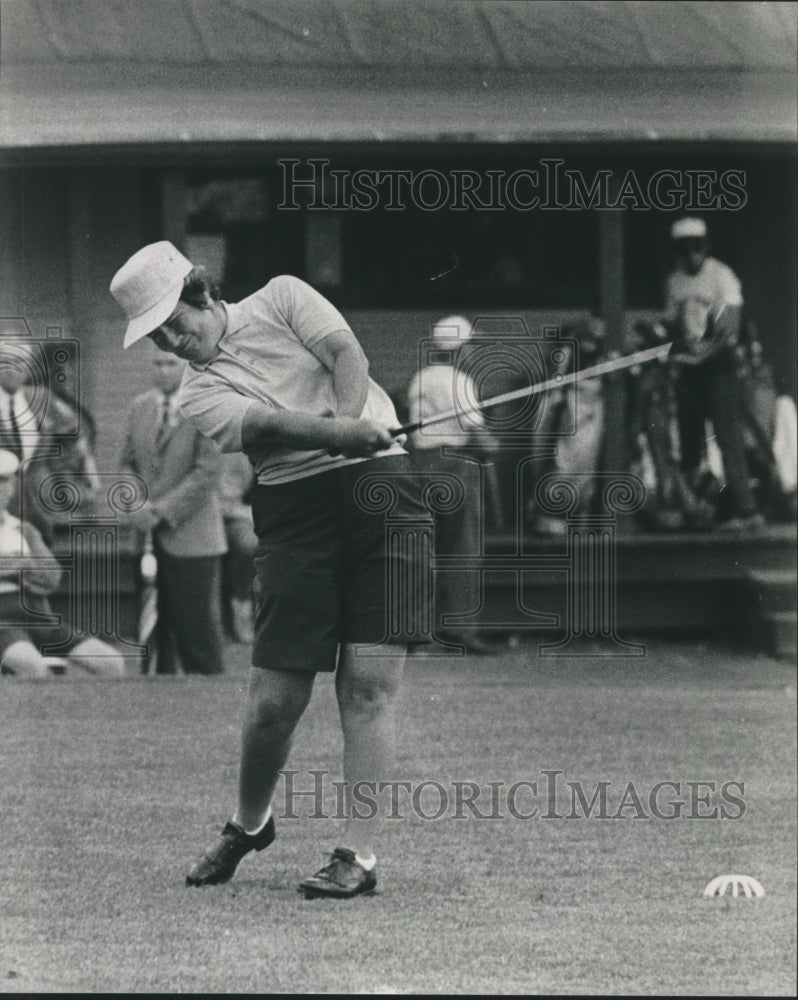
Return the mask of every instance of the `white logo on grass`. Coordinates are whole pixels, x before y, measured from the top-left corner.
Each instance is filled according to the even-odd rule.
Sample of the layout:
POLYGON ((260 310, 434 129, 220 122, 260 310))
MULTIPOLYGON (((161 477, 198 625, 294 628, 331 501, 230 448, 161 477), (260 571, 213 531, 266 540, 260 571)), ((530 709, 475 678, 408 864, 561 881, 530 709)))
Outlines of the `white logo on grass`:
POLYGON ((704 896, 724 896, 730 888, 732 897, 737 897, 741 895, 748 897, 758 897, 765 896, 765 891, 761 884, 754 878, 746 875, 732 875, 717 876, 704 889, 704 896))

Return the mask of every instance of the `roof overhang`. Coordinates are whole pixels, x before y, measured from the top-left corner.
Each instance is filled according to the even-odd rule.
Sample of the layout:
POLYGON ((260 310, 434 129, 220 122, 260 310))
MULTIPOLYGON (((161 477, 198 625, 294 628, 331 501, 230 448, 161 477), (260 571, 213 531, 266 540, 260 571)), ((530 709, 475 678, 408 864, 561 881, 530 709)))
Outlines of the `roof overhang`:
POLYGON ((708 70, 621 69, 549 70, 545 72, 477 71, 456 74, 425 71, 323 68, 293 72, 261 67, 166 67, 162 64, 5 66, 0 75, 0 150, 7 152, 35 149, 261 143, 467 143, 632 142, 636 143, 697 142, 795 143, 798 136, 796 74, 783 70, 712 69, 708 70))

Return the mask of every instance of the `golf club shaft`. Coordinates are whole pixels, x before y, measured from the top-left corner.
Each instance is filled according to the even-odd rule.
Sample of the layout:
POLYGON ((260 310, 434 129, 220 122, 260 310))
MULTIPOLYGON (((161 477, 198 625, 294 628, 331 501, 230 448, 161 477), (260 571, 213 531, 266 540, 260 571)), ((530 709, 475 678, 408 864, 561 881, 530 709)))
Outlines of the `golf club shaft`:
POLYGON ((420 429, 453 419, 480 412, 491 407, 540 394, 555 389, 559 389, 582 381, 665 357, 671 349, 671 344, 667 343, 630 354, 609 360, 579 371, 557 376, 546 381, 506 392, 474 405, 455 408, 391 430, 392 435, 396 436, 415 432, 420 429))

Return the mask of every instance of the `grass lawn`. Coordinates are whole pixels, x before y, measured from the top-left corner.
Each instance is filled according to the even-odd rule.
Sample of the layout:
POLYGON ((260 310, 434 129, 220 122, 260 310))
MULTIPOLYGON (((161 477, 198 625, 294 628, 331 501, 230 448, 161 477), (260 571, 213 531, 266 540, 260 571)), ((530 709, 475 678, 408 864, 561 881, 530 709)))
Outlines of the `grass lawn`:
MULTIPOLYGON (((400 776, 412 782, 438 781, 452 798, 453 781, 477 782, 481 813, 490 814, 490 781, 500 792, 501 819, 454 818, 453 801, 439 820, 423 819, 401 798, 402 820, 388 822, 380 857, 378 893, 348 901, 306 901, 295 888, 337 842, 338 819, 312 819, 310 797, 295 806, 300 818, 278 820, 278 840, 268 851, 246 858, 231 884, 198 890, 184 887, 186 868, 213 838, 233 806, 246 667, 242 647, 230 647, 229 672, 220 678, 132 678, 120 681, 0 682, 3 848, 1 981, 6 992, 148 992, 794 995, 796 949, 795 666, 719 647, 653 642, 643 659, 540 659, 532 642, 501 655, 450 661, 414 658, 408 663, 400 741, 400 776), (616 814, 626 785, 632 781, 648 819, 629 797, 620 818, 520 818, 509 815, 505 790, 521 780, 538 782, 540 812, 571 813, 570 782, 580 782, 588 797, 607 780, 608 814, 616 814), (725 781, 744 781, 743 808, 726 801, 730 818, 651 818, 647 793, 660 781, 678 782, 686 813, 705 813, 722 803, 718 790, 725 781), (712 877, 728 873, 754 875, 767 890, 765 898, 703 898, 702 890, 712 877), (544 770, 560 771, 556 801, 546 799, 544 770), (690 782, 715 782, 716 793, 693 786, 708 802, 690 804, 690 782)), ((330 676, 321 678, 298 731, 291 760, 296 788, 311 789, 310 768, 330 768, 330 780, 340 779, 340 738, 330 676)), ((429 816, 440 803, 440 793, 431 785, 417 804, 429 816)), ((516 813, 532 811, 532 790, 523 786, 516 801, 516 813)), ((667 787, 658 800, 664 806, 677 795, 667 787)), ((325 808, 334 809, 332 788, 325 787, 325 808)))

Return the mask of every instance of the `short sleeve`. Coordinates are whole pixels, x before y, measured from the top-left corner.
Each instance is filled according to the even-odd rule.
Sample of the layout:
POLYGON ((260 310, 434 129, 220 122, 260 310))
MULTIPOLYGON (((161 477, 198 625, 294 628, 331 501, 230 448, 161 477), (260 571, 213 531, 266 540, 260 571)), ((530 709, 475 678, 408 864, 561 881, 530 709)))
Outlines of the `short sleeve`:
POLYGON ((182 414, 193 423, 202 433, 216 442, 223 453, 242 451, 242 427, 245 414, 254 403, 253 399, 238 392, 231 386, 206 375, 202 375, 181 386, 178 402, 182 414))
POLYGON ((742 287, 740 281, 731 269, 726 266, 722 265, 718 268, 717 279, 717 300, 727 305, 738 307, 743 305, 742 287))
POLYGON ((330 334, 339 331, 352 331, 341 314, 328 300, 309 285, 300 279, 289 275, 283 275, 272 279, 268 287, 272 295, 272 301, 288 325, 298 338, 309 350, 330 334))

